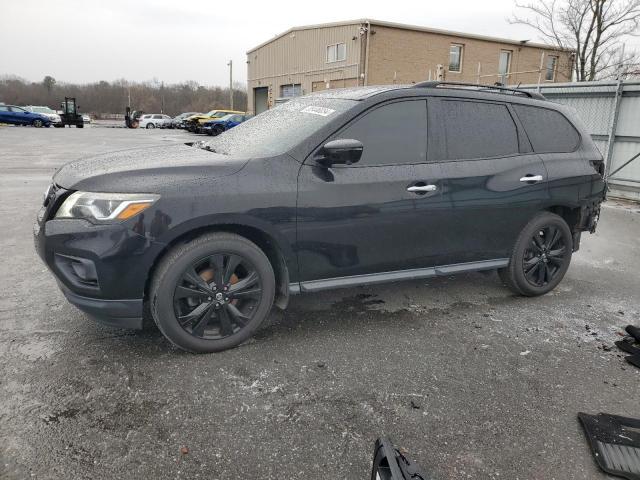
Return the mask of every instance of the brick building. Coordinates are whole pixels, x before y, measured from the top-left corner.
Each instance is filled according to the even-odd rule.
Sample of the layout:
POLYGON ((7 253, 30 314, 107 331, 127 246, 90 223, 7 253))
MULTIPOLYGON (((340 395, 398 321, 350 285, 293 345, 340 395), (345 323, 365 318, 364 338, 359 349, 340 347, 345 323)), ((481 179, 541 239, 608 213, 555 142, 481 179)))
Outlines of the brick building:
POLYGON ((380 21, 363 19, 359 20, 295 27, 252 49, 247 52, 248 84, 248 110, 258 113, 285 99, 322 89, 381 84, 405 84, 432 79, 489 84, 498 82, 509 84, 571 81, 573 52, 542 44, 482 36, 380 21))

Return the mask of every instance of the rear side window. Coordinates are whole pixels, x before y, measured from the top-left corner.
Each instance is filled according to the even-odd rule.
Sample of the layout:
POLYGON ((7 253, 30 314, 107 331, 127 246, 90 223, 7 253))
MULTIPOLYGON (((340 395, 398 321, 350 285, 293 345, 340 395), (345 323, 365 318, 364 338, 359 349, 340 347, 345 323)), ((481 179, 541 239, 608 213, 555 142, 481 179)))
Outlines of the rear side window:
POLYGON ((442 107, 441 116, 444 129, 444 160, 456 160, 494 157, 519 154, 519 146, 517 128, 506 105, 470 101, 444 100, 440 103, 442 107))
POLYGON ((580 135, 570 122, 560 113, 554 110, 544 108, 521 105, 513 105, 517 115, 522 123, 533 148, 536 153, 567 153, 575 151, 580 142, 580 135))
POLYGON ((426 162, 427 144, 427 113, 425 100, 413 100, 396 102, 376 108, 355 121, 340 133, 338 138, 359 140, 363 145, 364 149, 361 159, 354 167, 360 167, 403 164, 417 164, 426 162))

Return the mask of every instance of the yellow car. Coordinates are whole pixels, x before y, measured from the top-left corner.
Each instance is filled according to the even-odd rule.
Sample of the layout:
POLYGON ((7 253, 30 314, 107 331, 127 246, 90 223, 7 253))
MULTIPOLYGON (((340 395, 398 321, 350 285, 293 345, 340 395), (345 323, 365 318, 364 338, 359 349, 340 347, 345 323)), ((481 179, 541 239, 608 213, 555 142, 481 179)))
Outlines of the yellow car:
POLYGON ((243 114, 245 113, 240 111, 226 110, 220 110, 216 109, 204 114, 195 115, 190 117, 185 120, 185 125, 187 130, 194 133, 200 133, 203 125, 205 122, 222 117, 229 114, 243 114))

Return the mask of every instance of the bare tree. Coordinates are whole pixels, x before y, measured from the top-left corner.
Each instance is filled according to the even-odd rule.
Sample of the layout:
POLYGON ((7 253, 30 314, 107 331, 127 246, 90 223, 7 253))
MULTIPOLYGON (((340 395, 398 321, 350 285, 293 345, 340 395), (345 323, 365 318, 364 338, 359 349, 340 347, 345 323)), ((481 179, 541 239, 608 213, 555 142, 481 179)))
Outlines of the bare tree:
POLYGON ((577 81, 588 81, 617 75, 638 65, 638 53, 629 49, 625 52, 624 43, 628 37, 640 34, 640 0, 539 0, 525 4, 516 2, 516 6, 523 14, 515 15, 510 19, 510 23, 523 24, 532 27, 547 41, 561 48, 575 49, 575 59, 573 67, 577 81))
POLYGON ((45 76, 42 83, 48 93, 52 93, 51 92, 56 83, 56 81, 54 77, 48 75, 46 76, 45 76))

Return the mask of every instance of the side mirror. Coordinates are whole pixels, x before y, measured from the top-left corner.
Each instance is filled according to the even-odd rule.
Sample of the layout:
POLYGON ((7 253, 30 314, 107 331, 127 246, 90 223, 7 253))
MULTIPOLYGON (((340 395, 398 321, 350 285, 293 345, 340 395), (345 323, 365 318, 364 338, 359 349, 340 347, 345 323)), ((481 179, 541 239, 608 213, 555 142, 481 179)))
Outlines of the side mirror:
POLYGON ((363 152, 363 145, 360 141, 353 139, 339 139, 328 142, 324 145, 316 158, 317 163, 323 166, 328 167, 337 164, 343 164, 350 165, 359 161, 363 152))

